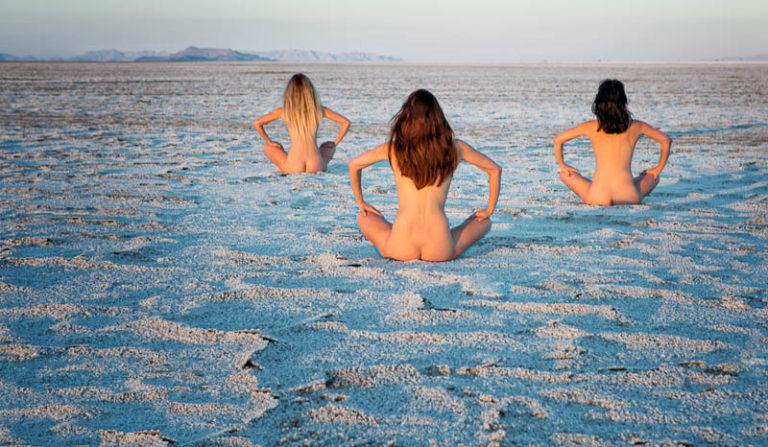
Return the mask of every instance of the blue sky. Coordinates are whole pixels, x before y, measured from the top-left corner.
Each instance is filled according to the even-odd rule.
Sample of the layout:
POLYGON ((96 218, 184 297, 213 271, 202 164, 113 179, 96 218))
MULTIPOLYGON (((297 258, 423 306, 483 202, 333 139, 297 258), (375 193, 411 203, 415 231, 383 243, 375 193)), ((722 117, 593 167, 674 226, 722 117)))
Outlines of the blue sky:
POLYGON ((614 61, 697 60, 768 53, 768 0, 647 0, 643 1, 569 0, 404 0, 382 1, 352 0, 213 0, 0 0, 0 52, 41 57, 58 55, 70 56, 97 49, 176 51, 190 45, 229 48, 247 51, 295 48, 335 52, 362 51, 397 56, 409 61, 480 62, 616 60, 614 61))

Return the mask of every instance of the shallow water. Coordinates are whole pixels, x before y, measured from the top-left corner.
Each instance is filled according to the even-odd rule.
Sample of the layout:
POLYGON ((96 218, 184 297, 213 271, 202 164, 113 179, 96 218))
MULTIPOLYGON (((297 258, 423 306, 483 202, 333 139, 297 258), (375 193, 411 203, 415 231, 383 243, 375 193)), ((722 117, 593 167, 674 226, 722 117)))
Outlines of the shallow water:
MULTIPOLYGON (((9 443, 54 444, 302 444, 306 439, 318 444, 528 444, 762 444, 768 442, 768 263, 768 64, 533 64, 513 65, 213 64, 92 64, 4 63, 0 65, 0 218, 0 440, 9 443), (455 262, 439 264, 382 260, 356 229, 346 161, 385 140, 388 121, 410 91, 429 88, 440 101, 458 136, 503 165, 502 192, 490 234, 455 262), (599 81, 610 76, 625 81, 633 114, 673 136, 673 152, 658 188, 640 206, 603 208, 583 205, 559 182, 550 139, 560 131, 586 119, 599 81), (310 75, 325 104, 354 123, 326 174, 279 176, 263 155, 251 121, 279 105, 284 82, 297 70, 310 75)), ((487 203, 487 179, 469 166, 458 168, 446 208, 453 224, 487 203)), ((397 206, 390 170, 382 164, 364 171, 365 198, 392 218, 397 206)), ((566 160, 588 174, 594 166, 587 141, 566 145, 566 160)), ((655 165, 659 149, 646 138, 637 145, 634 172, 655 165)), ((332 123, 323 123, 320 141, 336 137, 332 123)), ((276 123, 267 128, 286 144, 284 128, 276 123)))

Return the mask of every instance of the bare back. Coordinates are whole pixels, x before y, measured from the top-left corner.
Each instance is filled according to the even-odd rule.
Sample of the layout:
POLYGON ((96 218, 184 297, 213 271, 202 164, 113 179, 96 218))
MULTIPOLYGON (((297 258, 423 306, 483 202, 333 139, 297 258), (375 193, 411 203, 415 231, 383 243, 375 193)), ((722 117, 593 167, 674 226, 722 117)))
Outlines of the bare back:
POLYGON ((444 208, 451 181, 452 175, 444 180, 440 185, 432 185, 417 189, 413 181, 402 175, 393 156, 392 161, 392 169, 399 199, 398 211, 392 225, 392 230, 384 247, 384 256, 399 260, 420 259, 430 261, 445 261, 453 258, 455 244, 444 208))
POLYGON ((587 130, 586 134, 591 141, 595 158, 595 170, 592 180, 592 184, 588 196, 591 203, 602 205, 608 205, 628 203, 639 203, 642 198, 639 188, 635 183, 631 170, 631 163, 635 146, 641 134, 641 122, 633 121, 625 132, 618 134, 610 134, 597 130, 597 121, 585 123, 587 130))

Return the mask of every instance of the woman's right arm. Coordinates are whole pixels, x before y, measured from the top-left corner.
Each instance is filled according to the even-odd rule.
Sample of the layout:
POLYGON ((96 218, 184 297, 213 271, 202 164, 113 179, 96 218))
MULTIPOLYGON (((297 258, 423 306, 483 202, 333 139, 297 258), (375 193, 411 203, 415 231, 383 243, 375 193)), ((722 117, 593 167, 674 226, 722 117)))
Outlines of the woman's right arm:
POLYGON ((260 136, 269 144, 276 144, 268 136, 264 129, 264 125, 265 125, 283 117, 283 108, 279 108, 267 114, 266 114, 254 121, 253 125, 256 129, 260 136))
POLYGON ((578 174, 579 173, 578 169, 566 164, 565 164, 563 156, 563 145, 564 143, 580 136, 586 135, 586 126, 592 122, 586 122, 562 132, 553 139, 554 147, 554 152, 556 160, 562 171, 574 173, 578 174))
POLYGON ((661 150, 660 158, 658 164, 654 168, 644 171, 648 174, 652 174, 655 178, 658 178, 667 161, 670 151, 672 140, 667 135, 660 131, 641 121, 641 130, 642 134, 652 139, 660 144, 661 150))
POLYGON ((323 107, 324 118, 325 117, 341 125, 337 138, 333 142, 334 147, 339 145, 339 144, 346 134, 350 126, 350 122, 347 118, 342 115, 335 112, 330 109, 323 107))
POLYGON ((361 180, 361 173, 362 169, 375 163, 388 159, 388 151, 389 143, 384 143, 373 149, 363 153, 348 162, 350 177, 350 182, 356 202, 362 213, 366 215, 369 211, 379 215, 383 214, 364 201, 362 193, 361 180))
POLYGON ((475 212, 475 216, 480 220, 487 219, 493 212, 497 203, 500 191, 500 180, 502 168, 488 157, 473 148, 468 144, 460 140, 456 140, 457 146, 459 150, 459 158, 477 167, 486 173, 489 178, 489 194, 488 207, 483 210, 479 210, 475 212))

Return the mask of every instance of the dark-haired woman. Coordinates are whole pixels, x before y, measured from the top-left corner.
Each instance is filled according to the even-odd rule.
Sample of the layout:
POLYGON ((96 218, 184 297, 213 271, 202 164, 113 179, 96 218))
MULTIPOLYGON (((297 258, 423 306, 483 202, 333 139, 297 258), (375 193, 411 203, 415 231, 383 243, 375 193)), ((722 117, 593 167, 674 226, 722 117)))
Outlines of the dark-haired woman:
POLYGON ((499 193, 501 168, 491 160, 461 140, 454 139, 453 133, 436 98, 427 90, 417 90, 410 95, 394 118, 388 142, 360 155, 349 162, 350 179, 354 195, 360 210, 357 217, 357 223, 364 236, 372 242, 382 256, 401 261, 421 259, 436 262, 447 261, 457 258, 489 231, 491 226, 490 217, 495 208, 499 193), (444 211, 447 194, 454 171, 461 160, 474 165, 488 174, 490 189, 487 208, 474 212, 460 225, 451 229, 444 211), (399 200, 398 212, 391 225, 378 210, 364 201, 361 186, 361 170, 367 166, 388 159, 392 169, 399 200))
POLYGON ((583 123, 554 137, 554 147, 555 157, 561 169, 559 178, 586 203, 592 205, 639 204, 644 197, 650 193, 658 183, 659 176, 667 161, 670 151, 671 139, 660 131, 641 121, 633 120, 627 108, 627 99, 623 84, 617 80, 604 80, 600 85, 591 109, 598 119, 583 123), (587 136, 592 143, 596 164, 592 181, 582 176, 576 168, 564 163, 562 147, 564 143, 580 136, 587 136), (631 171, 631 163, 635 145, 642 134, 661 144, 661 155, 657 166, 641 172, 639 176, 633 178, 631 171))

